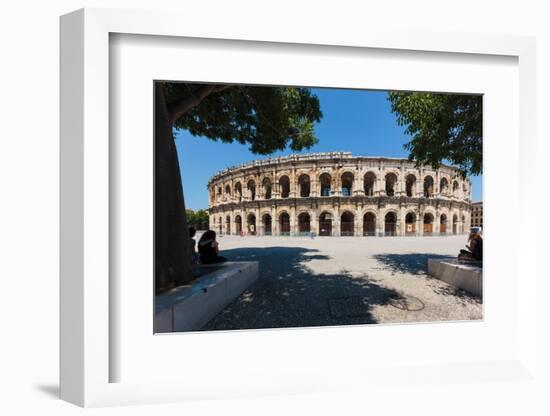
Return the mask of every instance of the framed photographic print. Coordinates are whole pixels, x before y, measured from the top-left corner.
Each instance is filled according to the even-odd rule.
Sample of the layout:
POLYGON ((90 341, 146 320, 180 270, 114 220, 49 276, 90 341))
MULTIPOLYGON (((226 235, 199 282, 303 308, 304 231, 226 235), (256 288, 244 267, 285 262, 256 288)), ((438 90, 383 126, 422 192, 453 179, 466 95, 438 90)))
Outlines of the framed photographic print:
MULTIPOLYGON (((87 9, 61 17, 61 209, 61 397, 82 407, 277 394, 315 393, 365 387, 376 390, 398 378, 404 387, 442 383, 532 379, 534 372, 536 271, 530 246, 509 247, 510 212, 516 213, 519 226, 525 226, 532 188, 527 169, 534 161, 534 39, 510 36, 365 30, 359 34, 345 31, 329 37, 313 22, 309 31, 281 31, 274 25, 237 34, 222 24, 213 29, 181 24, 182 15, 87 9), (509 198, 509 189, 519 189, 520 198, 509 198)), ((527 240, 535 241, 535 229, 524 227, 527 240)))

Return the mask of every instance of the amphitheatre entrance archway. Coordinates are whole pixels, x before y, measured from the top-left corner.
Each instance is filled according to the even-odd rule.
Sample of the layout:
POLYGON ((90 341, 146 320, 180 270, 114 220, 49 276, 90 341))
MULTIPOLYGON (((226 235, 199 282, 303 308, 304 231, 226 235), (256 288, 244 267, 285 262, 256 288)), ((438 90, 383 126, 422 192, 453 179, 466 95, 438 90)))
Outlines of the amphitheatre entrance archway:
POLYGON ((312 230, 310 225, 311 221, 310 215, 307 213, 301 213, 298 217, 298 229, 300 233, 308 233, 312 230))
POLYGON ((263 232, 264 235, 271 235, 272 233, 272 220, 271 215, 267 214, 264 214, 262 218, 263 232))
POLYGON ((256 216, 252 213, 248 215, 247 220, 247 228, 248 234, 252 235, 256 235, 256 216))
POLYGON ((230 216, 226 216, 226 221, 225 219, 226 225, 226 234, 229 235, 231 234, 231 223, 230 216))
POLYGON ((384 220, 385 224, 385 235, 390 236, 394 236, 396 235, 397 227, 397 217, 395 213, 393 212, 388 212, 385 216, 384 220))
POLYGON ((446 214, 442 214, 440 217, 440 234, 446 234, 447 228, 447 218, 446 214))
POLYGON ((406 235, 415 235, 416 233, 416 216, 414 213, 410 212, 406 214, 405 221, 405 231, 406 235))
POLYGON ((235 218, 235 226, 236 232, 237 234, 241 234, 242 230, 242 217, 239 215, 238 214, 235 218))
POLYGON ((289 235, 290 233, 290 217, 288 213, 284 212, 279 216, 279 230, 281 235, 289 235))
POLYGON ((432 235, 433 231, 433 226, 434 218, 432 214, 430 213, 425 213, 423 219, 423 234, 426 235, 432 235))
POLYGON ((319 220, 319 235, 322 236, 328 236, 332 235, 332 216, 329 212, 324 212, 320 215, 319 220))
POLYGON ((371 212, 368 212, 364 214, 363 219, 363 235, 366 236, 374 236, 376 233, 376 218, 375 214, 371 212))
POLYGON ((340 235, 343 236, 353 236, 354 234, 354 215, 350 212, 347 211, 341 214, 340 223, 340 235))

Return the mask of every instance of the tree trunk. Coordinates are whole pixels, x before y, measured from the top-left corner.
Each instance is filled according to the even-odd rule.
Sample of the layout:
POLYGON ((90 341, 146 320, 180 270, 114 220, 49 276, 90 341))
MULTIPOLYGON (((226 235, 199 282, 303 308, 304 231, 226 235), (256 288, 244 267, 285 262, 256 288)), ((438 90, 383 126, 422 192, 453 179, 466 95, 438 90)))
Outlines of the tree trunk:
POLYGON ((172 133, 172 124, 170 120, 162 84, 155 82, 155 225, 155 287, 157 294, 160 290, 185 284, 193 279, 191 264, 191 248, 185 212, 185 208, 181 178, 176 148, 172 133))

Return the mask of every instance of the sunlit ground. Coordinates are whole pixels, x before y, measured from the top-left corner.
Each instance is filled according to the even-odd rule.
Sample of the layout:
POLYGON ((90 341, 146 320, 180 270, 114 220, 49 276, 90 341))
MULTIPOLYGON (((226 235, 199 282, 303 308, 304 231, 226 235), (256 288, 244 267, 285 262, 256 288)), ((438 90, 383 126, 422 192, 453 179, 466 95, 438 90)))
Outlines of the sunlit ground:
POLYGON ((433 237, 317 237, 313 239, 305 237, 260 237, 218 236, 222 256, 238 261, 260 261, 260 276, 258 281, 208 323, 204 329, 240 329, 355 324, 470 320, 483 318, 481 300, 427 275, 427 259, 432 258, 454 258, 466 242, 467 236, 433 237))

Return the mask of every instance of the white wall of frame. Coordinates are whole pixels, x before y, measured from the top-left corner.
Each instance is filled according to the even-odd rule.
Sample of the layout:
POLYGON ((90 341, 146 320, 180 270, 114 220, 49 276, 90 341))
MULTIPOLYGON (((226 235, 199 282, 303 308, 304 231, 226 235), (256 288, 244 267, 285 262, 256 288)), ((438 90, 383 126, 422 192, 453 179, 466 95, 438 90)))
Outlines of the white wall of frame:
MULTIPOLYGON (((261 30, 266 21, 275 22, 286 32, 316 23, 329 38, 335 33, 361 33, 366 28, 425 29, 429 31, 442 31, 536 36, 536 103, 536 114, 520 114, 528 120, 533 116, 532 130, 539 133, 536 146, 518 148, 519 160, 538 160, 531 167, 533 181, 519 190, 519 198, 537 206, 548 206, 548 193, 540 191, 545 170, 544 160, 550 149, 548 140, 544 140, 546 125, 544 114, 550 114, 550 105, 546 99, 550 89, 550 38, 544 2, 533 0, 503 2, 492 0, 482 2, 471 0, 445 5, 438 1, 405 1, 382 2, 320 1, 315 3, 290 1, 266 2, 235 0, 228 2, 221 1, 185 2, 170 0, 87 0, 55 0, 47 2, 28 0, 3 4, 0 29, 3 61, 0 72, 4 81, 0 102, 2 142, 0 157, 0 175, 5 203, 0 206, 1 227, 2 231, 0 273, 5 279, 2 303, 4 337, 1 358, 3 399, 0 407, 5 414, 50 413, 65 415, 80 413, 80 409, 55 398, 58 393, 59 337, 58 313, 59 195, 59 75, 59 16, 82 6, 129 8, 146 10, 161 9, 184 13, 190 19, 182 19, 182 25, 201 24, 205 29, 215 30, 229 20, 236 35, 250 28, 261 30), (30 100, 31 95, 21 92, 32 88, 35 100, 30 100)), ((230 400, 194 401, 153 407, 147 406, 96 409, 99 414, 149 415, 152 411, 166 414, 256 414, 275 415, 306 412, 319 414, 352 413, 359 411, 404 413, 461 415, 470 413, 533 414, 549 414, 547 401, 549 360, 543 352, 550 350, 549 323, 550 307, 545 300, 550 286, 543 266, 545 237, 550 234, 548 221, 540 221, 535 225, 522 223, 517 230, 528 242, 537 239, 538 260, 525 271, 526 278, 538 273, 537 294, 530 299, 537 302, 538 319, 536 323, 539 379, 519 382, 507 380, 470 384, 470 366, 455 372, 457 378, 442 383, 438 377, 440 366, 426 372, 428 386, 405 384, 392 371, 370 373, 377 382, 364 390, 340 380, 323 390, 323 379, 316 380, 318 394, 305 390, 305 395, 274 395, 250 399, 245 395, 230 400)), ((509 249, 513 251, 517 240, 509 235, 509 249)), ((532 315, 522 320, 532 322, 532 315)), ((486 367, 487 374, 496 369, 486 367)))

